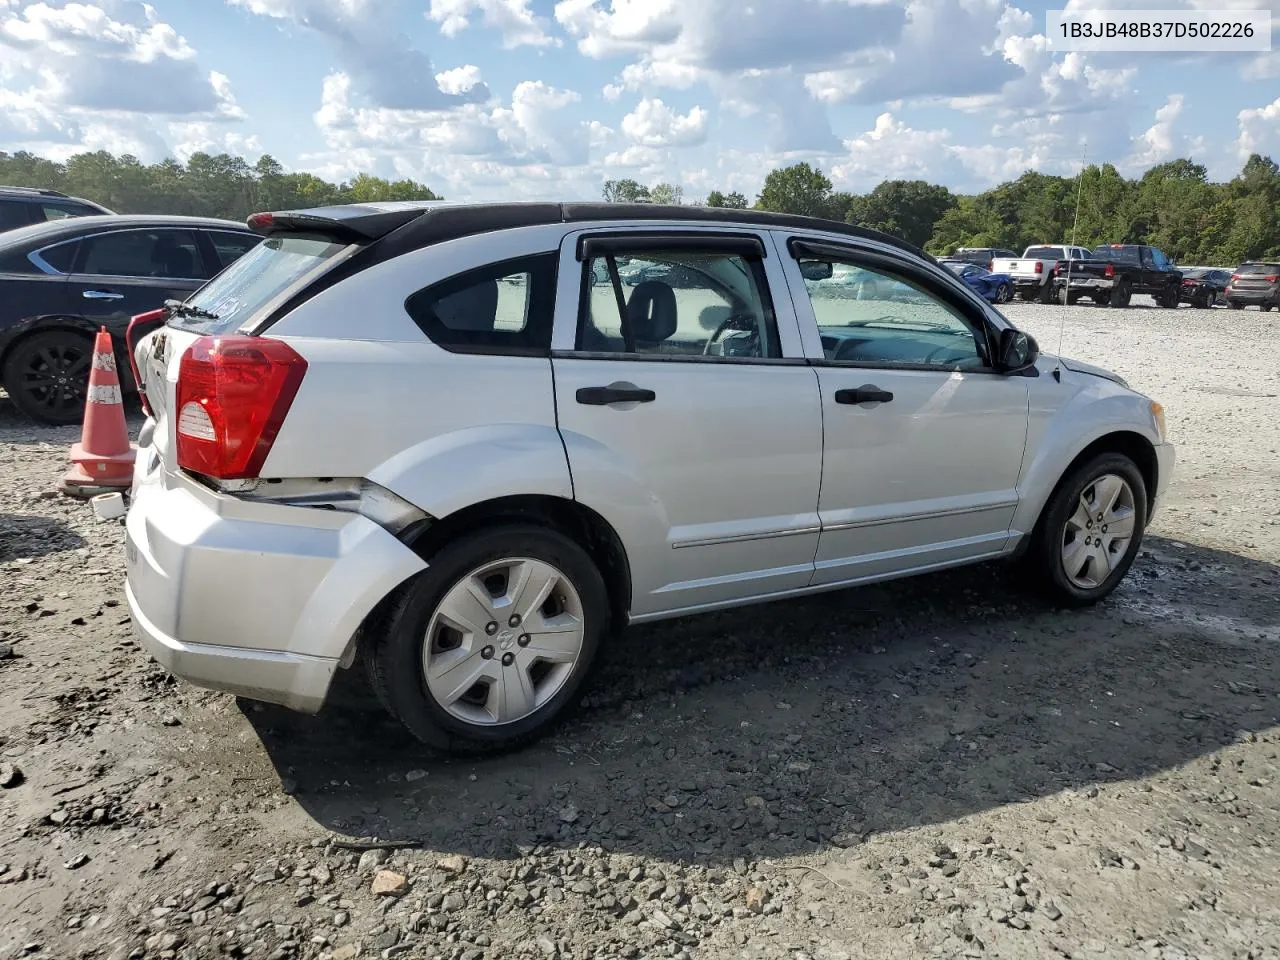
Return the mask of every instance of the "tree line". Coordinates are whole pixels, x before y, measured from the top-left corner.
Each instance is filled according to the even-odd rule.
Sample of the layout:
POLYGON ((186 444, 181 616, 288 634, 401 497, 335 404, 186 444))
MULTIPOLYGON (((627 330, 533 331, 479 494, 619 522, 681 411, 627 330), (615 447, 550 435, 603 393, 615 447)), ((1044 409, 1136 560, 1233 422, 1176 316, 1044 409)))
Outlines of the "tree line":
POLYGON ((339 203, 397 200, 433 200, 442 199, 427 187, 412 180, 392 181, 364 174, 337 185, 308 173, 288 172, 268 154, 251 165, 244 158, 226 154, 194 153, 185 164, 171 158, 145 165, 132 155, 116 156, 104 151, 76 154, 62 164, 22 151, 11 154, 0 151, 0 184, 52 189, 94 201, 118 213, 146 213, 203 216, 242 220, 255 211, 303 208, 339 203))
MULTIPOLYGON (((1210 182, 1205 166, 1184 158, 1156 165, 1137 178, 1124 178, 1112 164, 1090 165, 1074 178, 1030 172, 977 195, 955 194, 946 187, 919 180, 889 180, 863 195, 837 191, 823 171, 803 162, 769 172, 754 203, 755 209, 830 218, 887 232, 941 256, 959 247, 1004 247, 1020 253, 1029 244, 1074 242, 1091 248, 1103 243, 1144 243, 1157 246, 1179 263, 1233 266, 1245 260, 1280 257, 1280 167, 1271 158, 1253 154, 1236 177, 1224 183, 1210 182)), ((633 180, 607 181, 603 199, 617 201, 681 202, 680 188, 661 183, 649 189, 633 180)), ((711 191, 699 205, 746 208, 749 204, 742 194, 711 191)))
MULTIPOLYGON (((1137 178, 1124 178, 1112 164, 1087 166, 1076 178, 1030 172, 979 194, 964 195, 922 180, 886 180, 864 195, 837 191, 822 170, 803 162, 770 171, 753 203, 740 192, 713 191, 690 202, 707 206, 758 209, 832 218, 888 232, 939 255, 961 246, 994 246, 1020 250, 1034 243, 1074 241, 1090 247, 1109 242, 1151 243, 1179 262, 1231 266, 1248 259, 1280 256, 1280 168, 1271 158, 1253 154, 1231 181, 1210 182, 1205 166, 1184 158, 1156 165, 1137 178)), ((360 201, 442 199, 428 187, 409 179, 393 181, 364 174, 336 184, 308 173, 288 172, 268 154, 251 164, 238 155, 195 153, 185 164, 171 158, 152 164, 102 151, 77 154, 62 164, 21 151, 0 154, 0 184, 49 188, 90 199, 120 213, 161 213, 213 216, 242 220, 256 210, 299 208, 360 201)), ((602 197, 608 202, 686 203, 682 187, 667 182, 646 186, 631 179, 605 181, 602 197)))

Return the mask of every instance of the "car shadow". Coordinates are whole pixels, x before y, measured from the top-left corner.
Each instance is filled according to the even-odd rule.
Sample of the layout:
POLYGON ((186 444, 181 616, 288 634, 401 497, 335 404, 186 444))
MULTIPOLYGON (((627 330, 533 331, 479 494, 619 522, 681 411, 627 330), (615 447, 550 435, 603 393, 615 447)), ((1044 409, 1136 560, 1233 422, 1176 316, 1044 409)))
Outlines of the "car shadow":
POLYGON ((67 525, 44 516, 0 513, 0 562, 34 559, 53 554, 78 549, 86 546, 86 541, 67 525))
POLYGON ((1122 588, 1104 604, 1083 611, 1055 611, 1011 588, 1000 566, 988 566, 631 629, 615 644, 582 712, 553 736, 519 753, 482 760, 448 759, 428 753, 379 710, 358 669, 343 674, 324 710, 314 718, 242 700, 241 706, 279 774, 305 812, 326 830, 487 857, 515 857, 522 846, 597 844, 607 849, 714 865, 856 843, 870 834, 946 822, 995 807, 1105 782, 1146 777, 1276 725, 1280 664, 1274 654, 1280 623, 1280 566, 1152 537, 1122 588))

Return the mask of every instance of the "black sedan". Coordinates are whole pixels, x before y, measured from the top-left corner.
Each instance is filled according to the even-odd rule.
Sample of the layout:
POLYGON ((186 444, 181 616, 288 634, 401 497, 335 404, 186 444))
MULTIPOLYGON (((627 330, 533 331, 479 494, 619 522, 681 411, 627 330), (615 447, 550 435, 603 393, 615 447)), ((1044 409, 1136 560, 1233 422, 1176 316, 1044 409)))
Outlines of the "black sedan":
POLYGON ((126 391, 134 389, 123 336, 131 316, 160 307, 168 299, 184 299, 261 240, 242 223, 221 219, 142 215, 81 216, 0 233, 0 382, 18 409, 35 420, 53 424, 77 423, 82 419, 94 333, 104 324, 115 341, 117 368, 126 391))
POLYGON ((1182 277, 1180 291, 1180 301, 1204 308, 1210 307, 1224 297, 1226 289, 1231 280, 1231 272, 1227 270, 1201 267, 1181 268, 1182 277))

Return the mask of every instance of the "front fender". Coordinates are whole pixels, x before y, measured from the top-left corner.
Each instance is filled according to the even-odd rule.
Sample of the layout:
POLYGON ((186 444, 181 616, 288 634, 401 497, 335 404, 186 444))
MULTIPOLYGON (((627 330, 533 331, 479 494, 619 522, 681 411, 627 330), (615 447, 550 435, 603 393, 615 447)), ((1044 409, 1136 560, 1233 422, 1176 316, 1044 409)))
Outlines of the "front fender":
POLYGON ((440 435, 404 450, 371 471, 366 477, 438 519, 471 505, 509 496, 540 494, 571 500, 574 494, 565 450, 558 431, 554 427, 525 424, 504 424, 471 428, 440 435))
POLYGON ((1032 390, 1027 456, 1019 485, 1020 502, 1013 519, 1013 531, 1024 535, 1031 532, 1054 489, 1071 463, 1088 447, 1108 435, 1122 433, 1138 435, 1154 447, 1161 443, 1150 410, 1150 400, 1111 381, 1063 369, 1061 385, 1051 377, 1039 378, 1048 382, 1032 390), (1063 386, 1077 390, 1061 405, 1053 405, 1053 394, 1063 386))

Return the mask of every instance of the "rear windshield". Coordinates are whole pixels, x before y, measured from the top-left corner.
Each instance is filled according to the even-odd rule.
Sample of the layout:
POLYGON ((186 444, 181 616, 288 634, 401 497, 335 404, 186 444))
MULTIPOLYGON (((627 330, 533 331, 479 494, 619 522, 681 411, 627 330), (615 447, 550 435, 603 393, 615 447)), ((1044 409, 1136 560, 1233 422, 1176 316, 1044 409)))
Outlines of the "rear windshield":
POLYGON ((1024 258, 1029 259, 1064 259, 1064 248, 1060 247, 1041 246, 1043 247, 1030 247, 1025 251, 1024 258))
POLYGON ((177 315, 168 320, 171 326, 209 335, 227 333, 237 329, 257 311, 282 291, 344 250, 345 245, 327 240, 308 237, 273 237, 263 241, 238 259, 189 298, 186 303, 215 315, 216 319, 177 315))
POLYGON ((1118 245, 1116 246, 1100 246, 1094 252, 1094 259, 1110 260, 1135 264, 1140 263, 1140 247, 1131 245, 1118 245))
POLYGON ((1280 273, 1280 264, 1254 263, 1241 265, 1235 272, 1239 275, 1267 275, 1280 273))

